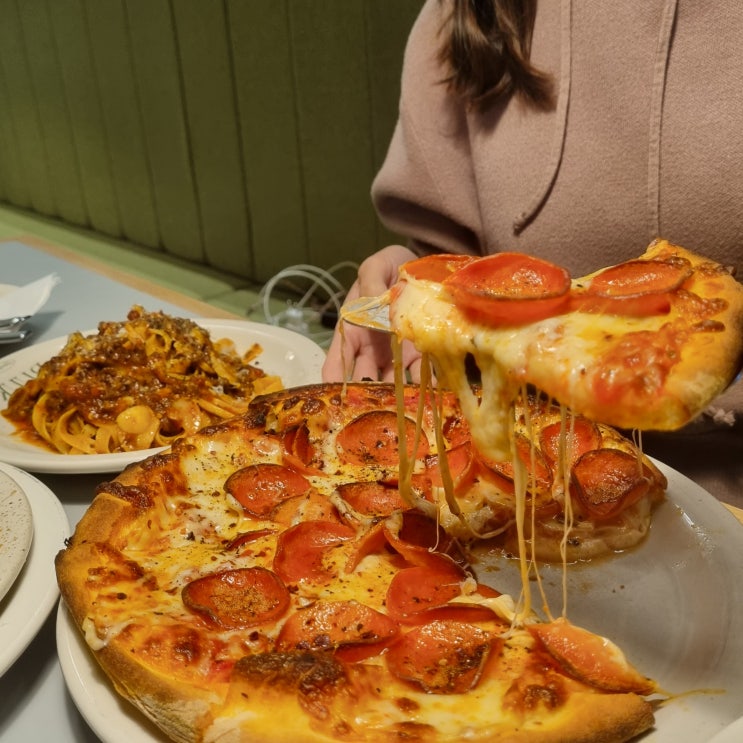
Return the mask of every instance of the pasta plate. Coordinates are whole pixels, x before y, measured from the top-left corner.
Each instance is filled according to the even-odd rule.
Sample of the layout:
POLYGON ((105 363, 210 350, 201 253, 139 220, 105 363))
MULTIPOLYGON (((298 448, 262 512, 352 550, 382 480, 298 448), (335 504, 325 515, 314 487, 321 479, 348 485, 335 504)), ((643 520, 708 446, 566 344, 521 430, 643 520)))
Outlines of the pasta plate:
MULTIPOLYGON (((234 342, 238 352, 242 352, 257 342, 263 351, 251 363, 269 374, 281 376, 285 388, 320 382, 325 352, 313 341, 297 333, 280 327, 247 321, 223 319, 194 319, 197 324, 209 331, 213 340, 228 338, 234 342)), ((153 448, 125 453, 68 455, 52 452, 24 440, 10 421, 0 415, 0 460, 32 472, 66 474, 119 472, 129 465, 162 450, 153 448)), ((65 345, 67 337, 63 336, 22 349, 0 359, 0 409, 4 408, 11 393, 35 375, 40 365, 58 353, 65 345)), ((84 335, 96 334, 97 329, 82 331, 84 335)))

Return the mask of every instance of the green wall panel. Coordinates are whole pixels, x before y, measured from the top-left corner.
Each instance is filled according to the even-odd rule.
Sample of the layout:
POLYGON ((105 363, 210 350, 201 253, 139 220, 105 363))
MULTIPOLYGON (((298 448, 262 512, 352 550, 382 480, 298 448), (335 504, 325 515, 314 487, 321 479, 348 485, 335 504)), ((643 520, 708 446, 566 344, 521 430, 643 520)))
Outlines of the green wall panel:
POLYGON ((311 263, 327 267, 350 258, 358 261, 390 240, 374 214, 369 195, 370 184, 383 158, 396 118, 403 47, 423 0, 0 0, 0 201, 132 244, 140 248, 248 282, 263 283, 289 264, 311 263))

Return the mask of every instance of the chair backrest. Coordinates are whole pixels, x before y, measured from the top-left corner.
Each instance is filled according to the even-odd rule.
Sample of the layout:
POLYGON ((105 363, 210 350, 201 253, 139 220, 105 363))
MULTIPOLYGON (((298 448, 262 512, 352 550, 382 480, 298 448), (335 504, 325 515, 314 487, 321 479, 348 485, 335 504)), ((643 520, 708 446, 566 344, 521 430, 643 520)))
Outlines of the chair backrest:
POLYGON ((327 267, 345 259, 358 260, 389 240, 376 218, 368 196, 371 181, 384 156, 397 112, 403 45, 423 0, 25 0, 4 4, 0 29, 0 201, 261 283, 287 265, 305 262, 327 267))

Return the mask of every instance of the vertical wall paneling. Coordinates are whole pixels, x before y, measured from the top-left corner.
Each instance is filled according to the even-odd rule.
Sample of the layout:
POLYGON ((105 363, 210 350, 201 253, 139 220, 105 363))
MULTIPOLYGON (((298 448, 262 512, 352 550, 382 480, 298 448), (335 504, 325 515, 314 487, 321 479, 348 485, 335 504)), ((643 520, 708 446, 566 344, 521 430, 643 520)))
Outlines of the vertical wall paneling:
POLYGON ((28 188, 28 199, 31 207, 43 213, 55 213, 55 207, 49 182, 45 149, 40 126, 39 114, 34 97, 31 77, 16 0, 0 0, 0 60, 6 96, 12 103, 5 112, 9 119, 13 145, 17 149, 18 161, 28 188))
MULTIPOLYGON (((370 133, 373 149, 373 168, 375 172, 380 168, 385 157, 398 115, 401 71, 404 48, 411 28, 423 4, 423 0, 370 0, 365 3, 366 21, 368 30, 369 90, 372 112, 370 119, 370 133), (395 17, 395 23, 388 22, 391 16, 395 17)), ((377 219, 376 228, 377 248, 401 239, 388 232, 377 219)))
POLYGON ((259 0, 230 0, 227 6, 235 73, 235 85, 245 178, 254 251, 254 277, 262 283, 290 264, 306 262, 306 226, 298 145, 299 140, 295 104, 296 95, 292 51, 289 39, 288 7, 293 0, 272 0, 271 4, 259 0))
POLYGON ((101 105, 101 100, 94 68, 87 21, 83 0, 48 0, 48 6, 60 62, 64 92, 69 112, 78 164, 89 220, 89 226, 110 236, 121 237, 122 232, 112 174, 110 150, 101 105))
POLYGON ((242 280, 263 283, 289 264, 310 263, 326 267, 348 260, 360 260, 394 238, 383 229, 370 202, 370 185, 384 157, 397 115, 401 63, 405 41, 423 0, 0 0, 0 201, 212 269, 236 285, 242 280))
POLYGON ((30 207, 28 189, 21 164, 19 160, 19 152, 16 146, 11 114, 13 102, 8 93, 4 72, 0 63, 0 117, 0 178, 2 182, 0 189, 3 199, 17 206, 24 207, 30 207))
POLYGON ((216 0, 174 0, 175 21, 182 72, 186 113, 190 135, 196 186, 202 220, 205 251, 208 262, 217 268, 247 276, 252 272, 252 247, 249 241, 248 215, 242 166, 242 153, 236 114, 236 105, 224 2, 216 0))
POLYGON ((300 137, 300 162, 302 167, 308 228, 307 255, 310 263, 327 266, 368 253, 374 232, 375 219, 368 193, 373 173, 369 132, 369 99, 363 6, 364 0, 350 0, 340 3, 329 0, 289 3, 295 73, 297 83, 296 100, 300 137))
POLYGON ((68 110, 64 94, 59 60, 46 0, 16 0, 20 19, 22 38, 24 42, 32 83, 32 88, 44 145, 44 153, 54 208, 50 214, 73 224, 85 224, 88 220, 68 110))
POLYGON ((140 104, 135 82, 128 30, 123 4, 126 0, 85 0, 85 6, 93 63, 100 96, 101 109, 107 138, 113 187, 118 206, 122 235, 125 239, 149 247, 158 247, 159 240, 149 165, 144 143, 140 104))
POLYGON ((153 191, 153 198, 163 249, 174 256, 197 262, 206 261, 186 120, 173 14, 169 0, 148 0, 144 2, 125 2, 130 39, 133 67, 153 191))

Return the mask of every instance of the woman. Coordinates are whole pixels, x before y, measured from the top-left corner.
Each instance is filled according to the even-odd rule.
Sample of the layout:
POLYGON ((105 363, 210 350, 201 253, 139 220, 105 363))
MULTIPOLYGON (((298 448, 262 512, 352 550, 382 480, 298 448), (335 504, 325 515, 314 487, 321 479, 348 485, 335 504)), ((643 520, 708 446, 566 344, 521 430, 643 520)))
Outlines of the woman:
MULTIPOLYGON (((634 0, 609 5, 582 0, 427 0, 410 36, 404 62, 399 120, 385 162, 372 187, 373 201, 385 225, 408 239, 408 247, 390 246, 364 261, 350 296, 380 294, 395 278, 399 264, 422 252, 440 251, 485 254, 507 249, 531 253, 567 267, 574 277, 640 255, 652 239, 659 236, 743 271, 743 209, 743 61, 738 52, 743 26, 743 5, 736 0, 707 4, 681 0, 634 0)), ((676 435, 645 435, 645 449, 698 481, 719 497, 743 506, 743 392, 740 384, 718 401, 712 413, 676 435)), ((354 363, 352 377, 390 377, 389 341, 362 329, 346 327, 344 351, 345 364, 354 363)), ((341 337, 336 333, 323 373, 327 380, 342 378, 341 337)), ((415 353, 407 348, 406 359, 415 374, 415 353)))

